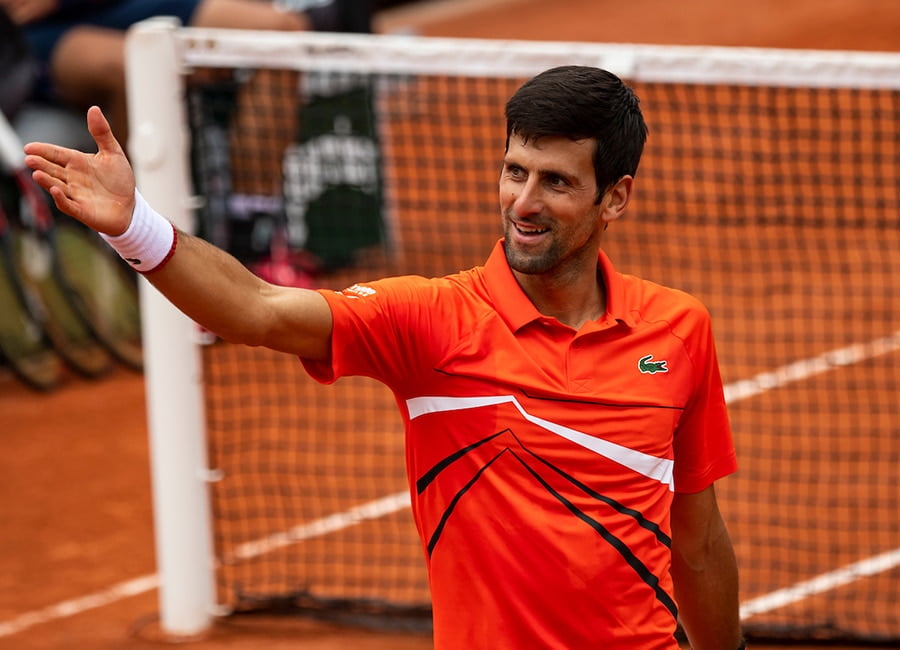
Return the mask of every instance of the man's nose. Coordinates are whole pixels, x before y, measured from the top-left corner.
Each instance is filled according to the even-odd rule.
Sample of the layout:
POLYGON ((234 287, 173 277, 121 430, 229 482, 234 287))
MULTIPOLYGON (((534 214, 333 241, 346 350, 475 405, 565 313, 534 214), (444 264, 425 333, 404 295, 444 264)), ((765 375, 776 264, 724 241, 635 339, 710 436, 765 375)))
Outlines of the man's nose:
POLYGON ((539 184, 535 178, 529 178, 526 182, 519 185, 513 204, 513 208, 516 215, 520 217, 524 217, 535 214, 540 213, 543 207, 539 184))

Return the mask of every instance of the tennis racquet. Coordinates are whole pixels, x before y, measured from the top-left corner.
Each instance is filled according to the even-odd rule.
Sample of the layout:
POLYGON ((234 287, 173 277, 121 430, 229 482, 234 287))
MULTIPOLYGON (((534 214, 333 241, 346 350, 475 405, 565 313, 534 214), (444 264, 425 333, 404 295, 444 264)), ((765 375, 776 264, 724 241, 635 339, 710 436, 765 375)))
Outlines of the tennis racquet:
POLYGON ((5 140, 11 143, 2 148, 2 160, 15 181, 21 198, 19 220, 23 234, 16 248, 17 267, 44 295, 44 300, 53 311, 48 318, 50 328, 56 328, 51 337, 60 354, 81 373, 93 376, 101 374, 111 367, 110 355, 130 368, 140 370, 143 366, 137 281, 134 275, 96 233, 67 218, 57 220, 58 213, 46 193, 33 181, 30 171, 23 164, 20 141, 7 123, 5 140))
POLYGON ((112 359, 94 337, 86 322, 75 306, 60 276, 53 239, 53 221, 46 196, 32 179, 30 171, 24 166, 22 145, 6 118, 0 119, 0 159, 4 172, 12 178, 17 197, 8 216, 8 229, 12 267, 31 304, 40 305, 41 324, 53 347, 72 369, 86 377, 98 377, 112 368, 112 359))
POLYGON ((35 305, 30 305, 24 290, 18 282, 12 263, 12 243, 10 239, 10 223, 0 202, 0 356, 10 367, 14 374, 31 387, 45 391, 56 388, 64 378, 63 362, 50 345, 40 320, 33 312, 35 305))
POLYGON ((61 275, 79 310, 90 325, 96 337, 112 356, 127 367, 140 372, 143 367, 143 354, 137 276, 98 235, 75 221, 58 221, 54 231, 56 253, 61 275))
POLYGON ((15 169, 14 174, 19 194, 18 223, 11 223, 12 263, 23 287, 35 303, 41 304, 44 312, 42 325, 54 348, 71 368, 86 377, 100 377, 112 368, 112 358, 95 337, 87 321, 79 311, 60 273, 58 256, 54 240, 55 234, 48 206, 40 194, 41 190, 31 180, 30 173, 15 169))

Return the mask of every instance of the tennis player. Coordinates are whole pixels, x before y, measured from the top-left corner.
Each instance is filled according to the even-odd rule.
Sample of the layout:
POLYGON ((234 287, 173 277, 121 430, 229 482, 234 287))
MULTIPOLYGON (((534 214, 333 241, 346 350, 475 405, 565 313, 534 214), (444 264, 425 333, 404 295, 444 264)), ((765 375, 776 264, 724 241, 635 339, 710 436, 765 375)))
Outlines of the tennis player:
POLYGON ((636 95, 613 74, 591 67, 564 67, 548 70, 523 85, 506 104, 507 144, 498 185, 503 234, 483 265, 442 278, 397 277, 356 284, 340 292, 277 287, 262 281, 221 250, 176 229, 138 194, 131 168, 99 108, 90 109, 86 119, 99 151, 93 155, 38 142, 26 145, 26 162, 62 210, 103 234, 115 249, 187 315, 227 340, 296 354, 313 377, 327 383, 348 375, 368 375, 391 387, 406 425, 408 475, 415 522, 422 542, 432 591, 435 647, 441 650, 622 649, 674 650, 679 620, 695 650, 732 650, 743 646, 738 614, 738 578, 733 548, 716 501, 714 482, 737 469, 708 311, 687 294, 617 272, 601 248, 604 230, 626 212, 647 132, 636 95))

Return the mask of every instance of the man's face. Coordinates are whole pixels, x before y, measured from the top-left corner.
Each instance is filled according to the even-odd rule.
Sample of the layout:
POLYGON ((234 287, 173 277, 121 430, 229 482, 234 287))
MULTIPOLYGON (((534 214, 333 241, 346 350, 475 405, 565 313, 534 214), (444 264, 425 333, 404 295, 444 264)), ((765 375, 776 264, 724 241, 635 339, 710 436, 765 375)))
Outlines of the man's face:
POLYGON ((598 250, 603 228, 602 205, 596 204, 597 188, 593 164, 596 141, 592 139, 575 141, 562 137, 547 137, 526 142, 514 133, 510 138, 499 183, 499 198, 504 231, 506 257, 512 269, 524 274, 555 274, 577 273, 586 263, 592 269, 596 268, 598 250))

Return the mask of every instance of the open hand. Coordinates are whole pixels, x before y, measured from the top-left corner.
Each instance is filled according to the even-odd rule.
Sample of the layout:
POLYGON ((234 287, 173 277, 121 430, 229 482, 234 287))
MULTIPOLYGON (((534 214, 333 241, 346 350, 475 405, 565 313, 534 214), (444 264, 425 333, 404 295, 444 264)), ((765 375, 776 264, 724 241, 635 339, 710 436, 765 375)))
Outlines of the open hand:
POLYGON ((135 201, 134 197, 135 183, 133 171, 122 148, 113 135, 108 122, 100 109, 95 106, 88 109, 87 122, 89 131, 98 146, 98 153, 90 154, 47 143, 33 142, 25 145, 25 164, 32 169, 34 180, 50 194, 58 208, 96 231, 109 235, 118 235, 124 232, 130 223, 135 201))

